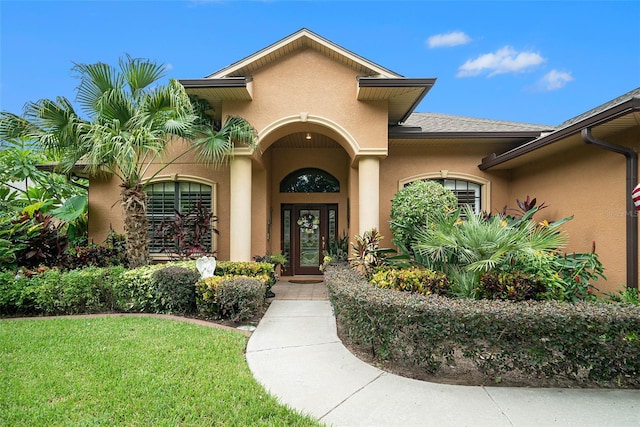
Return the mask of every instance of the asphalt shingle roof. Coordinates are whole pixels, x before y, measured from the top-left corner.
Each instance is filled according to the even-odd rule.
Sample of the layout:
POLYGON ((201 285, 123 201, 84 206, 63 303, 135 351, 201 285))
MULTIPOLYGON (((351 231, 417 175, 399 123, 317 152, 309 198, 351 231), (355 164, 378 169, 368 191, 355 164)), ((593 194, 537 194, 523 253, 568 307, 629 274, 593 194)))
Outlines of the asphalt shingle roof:
POLYGON ((503 132, 526 131, 546 131, 555 130, 554 126, 515 122, 477 118, 436 113, 412 113, 405 122, 402 127, 418 127, 422 128, 422 132, 503 132))

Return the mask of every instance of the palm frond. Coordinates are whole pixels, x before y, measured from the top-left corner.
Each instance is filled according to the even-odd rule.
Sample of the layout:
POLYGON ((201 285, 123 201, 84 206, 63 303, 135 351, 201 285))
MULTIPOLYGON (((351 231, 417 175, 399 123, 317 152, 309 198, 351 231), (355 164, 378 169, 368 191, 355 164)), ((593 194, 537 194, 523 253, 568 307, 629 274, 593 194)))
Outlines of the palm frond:
POLYGON ((137 58, 133 58, 129 55, 126 55, 126 58, 122 58, 118 61, 125 80, 131 91, 131 93, 136 99, 140 91, 159 80, 164 76, 166 68, 164 64, 159 64, 146 59, 137 58))
POLYGON ((75 64, 73 69, 78 75, 80 79, 80 83, 77 88, 77 94, 76 99, 85 113, 92 117, 99 111, 98 104, 103 95, 108 91, 122 87, 123 80, 112 66, 99 62, 92 64, 75 64))

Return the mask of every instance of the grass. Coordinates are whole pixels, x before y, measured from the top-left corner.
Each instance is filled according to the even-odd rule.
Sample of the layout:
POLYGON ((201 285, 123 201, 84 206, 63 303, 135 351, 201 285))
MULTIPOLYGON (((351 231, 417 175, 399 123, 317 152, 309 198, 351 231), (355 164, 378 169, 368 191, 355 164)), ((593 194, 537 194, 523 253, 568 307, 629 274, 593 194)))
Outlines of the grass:
POLYGON ((104 318, 70 318, 0 321, 0 426, 111 426, 115 425, 138 426, 248 426, 320 426, 314 419, 302 416, 291 409, 281 405, 256 382, 249 371, 244 355, 247 337, 234 332, 157 318, 108 317, 104 318))

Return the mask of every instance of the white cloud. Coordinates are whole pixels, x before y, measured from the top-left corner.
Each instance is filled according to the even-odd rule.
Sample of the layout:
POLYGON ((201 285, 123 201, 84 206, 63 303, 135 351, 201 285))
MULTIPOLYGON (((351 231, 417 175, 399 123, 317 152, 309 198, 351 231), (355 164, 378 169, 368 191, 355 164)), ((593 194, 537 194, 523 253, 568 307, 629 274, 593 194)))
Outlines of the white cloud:
POLYGON ((464 77, 475 76, 487 71, 489 72, 488 76, 490 77, 494 75, 513 72, 520 72, 540 64, 546 60, 540 54, 533 52, 518 52, 508 45, 493 53, 489 53, 478 56, 476 59, 466 61, 458 70, 457 77, 464 77))
POLYGON ((565 86, 566 84, 574 79, 570 72, 566 72, 560 71, 553 69, 542 78, 540 82, 541 86, 545 89, 549 91, 559 89, 565 86))
POLYGON ((440 34, 434 35, 428 38, 427 43, 430 48, 439 47, 450 47, 470 43, 471 39, 468 35, 463 32, 459 31, 449 33, 445 34, 440 34))

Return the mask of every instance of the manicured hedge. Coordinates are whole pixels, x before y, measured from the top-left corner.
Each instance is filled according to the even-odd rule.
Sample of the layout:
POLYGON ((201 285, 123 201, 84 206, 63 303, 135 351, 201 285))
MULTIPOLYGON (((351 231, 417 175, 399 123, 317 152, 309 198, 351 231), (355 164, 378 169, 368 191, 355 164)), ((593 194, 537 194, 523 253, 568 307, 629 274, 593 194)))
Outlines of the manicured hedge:
MULTIPOLYGON (((64 272, 56 269, 47 270, 30 276, 8 271, 0 272, 0 316, 57 315, 108 312, 134 312, 187 314, 196 312, 196 283, 200 278, 194 260, 146 266, 129 270, 119 267, 92 267, 64 272)), ((273 265, 269 263, 220 261, 215 275, 223 276, 227 282, 235 276, 251 277, 252 281, 233 282, 233 286, 225 284, 221 305, 224 309, 216 311, 216 317, 247 318, 248 306, 252 313, 256 311, 253 307, 264 302, 265 290, 275 284, 275 274, 273 265), (259 298, 252 295, 258 287, 263 293, 259 298)))
POLYGON ((253 277, 228 275, 222 276, 216 276, 197 281, 196 287, 198 311, 207 317, 224 318, 238 322, 246 320, 257 314, 260 309, 264 305, 266 284, 268 280, 264 274, 261 279, 253 277))
POLYGON ((640 387, 640 307, 631 305, 598 303, 520 302, 453 299, 436 295, 423 295, 378 288, 370 284, 356 272, 347 267, 329 265, 324 274, 334 311, 345 338, 355 344, 368 347, 376 357, 422 368, 429 373, 437 373, 444 365, 453 366, 455 361, 454 355, 472 361, 481 372, 496 378, 515 372, 534 377, 568 380, 577 385, 597 385, 611 387, 640 387))

